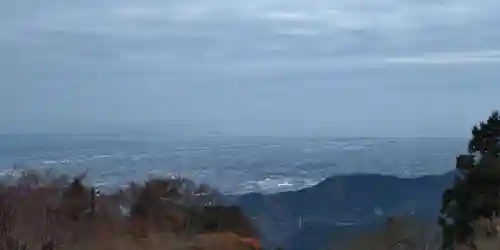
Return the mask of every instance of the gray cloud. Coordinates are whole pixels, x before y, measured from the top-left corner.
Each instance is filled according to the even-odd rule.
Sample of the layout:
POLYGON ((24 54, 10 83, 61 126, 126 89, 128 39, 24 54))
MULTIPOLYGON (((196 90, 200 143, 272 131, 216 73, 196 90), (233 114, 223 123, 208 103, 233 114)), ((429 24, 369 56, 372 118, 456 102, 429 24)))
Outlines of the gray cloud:
POLYGON ((424 135, 446 133, 452 135, 467 133, 469 124, 475 122, 500 104, 493 100, 482 103, 465 104, 462 99, 468 96, 489 96, 500 87, 493 84, 500 76, 496 71, 500 53, 497 10, 500 4, 494 0, 466 1, 427 1, 405 0, 350 1, 261 0, 241 2, 224 0, 150 1, 68 1, 56 0, 42 3, 30 0, 0 2, 0 72, 3 78, 0 84, 0 116, 8 118, 0 127, 0 131, 32 130, 49 131, 71 130, 78 123, 82 128, 105 129, 110 127, 139 128, 161 128, 169 124, 188 124, 198 131, 216 130, 239 134, 317 134, 424 135), (447 114, 461 119, 452 129, 436 119, 447 114), (371 128, 353 126, 364 111, 363 119, 372 124, 371 128))

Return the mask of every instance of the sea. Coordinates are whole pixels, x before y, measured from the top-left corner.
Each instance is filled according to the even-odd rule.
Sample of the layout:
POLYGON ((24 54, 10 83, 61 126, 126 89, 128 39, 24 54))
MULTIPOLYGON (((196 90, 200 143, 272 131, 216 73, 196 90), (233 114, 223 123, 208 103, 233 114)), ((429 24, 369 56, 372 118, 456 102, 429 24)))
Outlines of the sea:
POLYGON ((410 178, 426 175, 439 175, 454 169, 456 156, 466 152, 467 139, 461 138, 382 138, 290 137, 235 137, 213 136, 186 138, 170 137, 99 135, 0 135, 0 177, 12 174, 13 169, 49 169, 57 173, 73 175, 87 173, 86 181, 103 189, 113 189, 133 182, 142 182, 151 177, 184 177, 199 183, 207 184, 226 194, 239 194, 252 192, 271 193, 301 189, 314 185, 333 175, 348 175, 360 173, 375 173, 410 178))

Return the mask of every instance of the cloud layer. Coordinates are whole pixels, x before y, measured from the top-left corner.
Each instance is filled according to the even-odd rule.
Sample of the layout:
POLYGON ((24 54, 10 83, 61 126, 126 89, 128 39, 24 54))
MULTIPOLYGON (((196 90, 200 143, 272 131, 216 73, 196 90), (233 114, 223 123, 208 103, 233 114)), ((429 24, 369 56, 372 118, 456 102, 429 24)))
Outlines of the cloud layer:
POLYGON ((350 130, 358 118, 350 113, 368 112, 365 119, 381 123, 371 133, 399 130, 398 134, 425 134, 445 129, 447 125, 435 121, 406 130, 400 127, 432 120, 445 113, 455 116, 477 109, 481 113, 462 116, 458 131, 500 104, 494 101, 472 108, 456 102, 473 91, 474 95, 489 95, 491 88, 500 89, 490 84, 499 78, 494 69, 500 61, 500 30, 496 28, 500 21, 496 12, 500 3, 492 0, 454 1, 378 0, 374 1, 348 0, 335 1, 275 0, 236 1, 222 0, 151 1, 113 0, 68 1, 56 0, 42 3, 30 0, 0 2, 0 55, 0 71, 3 76, 0 95, 4 103, 15 103, 16 109, 0 108, 0 115, 11 118, 0 130, 10 131, 29 121, 42 123, 41 127, 59 129, 75 124, 140 127, 157 127, 175 122, 237 133, 273 133, 277 131, 333 133, 350 130), (386 114, 387 105, 392 105, 394 117, 386 114), (31 102, 44 102, 44 108, 33 106, 31 102), (430 102, 424 105, 419 103, 425 96, 430 102), (396 107, 398 102, 407 102, 401 107, 396 107), (419 114, 422 120, 415 120, 415 113, 419 114), (449 100, 443 104, 437 100, 449 100))

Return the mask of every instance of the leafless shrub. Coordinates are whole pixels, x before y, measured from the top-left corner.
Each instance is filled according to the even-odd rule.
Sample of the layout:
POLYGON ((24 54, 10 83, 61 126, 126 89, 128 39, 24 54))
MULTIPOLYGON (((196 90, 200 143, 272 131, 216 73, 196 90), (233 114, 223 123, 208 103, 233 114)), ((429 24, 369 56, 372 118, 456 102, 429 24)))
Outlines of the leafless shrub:
MULTIPOLYGON (((240 239, 250 226, 243 223, 245 216, 234 209, 221 207, 206 208, 204 198, 215 193, 211 188, 202 185, 198 186, 186 179, 152 179, 141 185, 133 183, 126 188, 112 194, 99 194, 96 188, 84 185, 85 174, 71 178, 61 177, 50 171, 18 170, 16 182, 0 185, 0 250, 25 250, 32 249, 53 250, 62 249, 75 250, 88 249, 125 250, 146 249, 150 250, 171 249, 214 249, 206 246, 221 240, 224 246, 249 246, 240 239), (240 232, 233 237, 220 237, 225 231, 240 232), (208 230, 210 223, 217 224, 216 230, 208 230), (123 213, 123 207, 128 207, 129 213, 123 213)), ((241 248, 220 248, 220 250, 238 250, 241 248)))

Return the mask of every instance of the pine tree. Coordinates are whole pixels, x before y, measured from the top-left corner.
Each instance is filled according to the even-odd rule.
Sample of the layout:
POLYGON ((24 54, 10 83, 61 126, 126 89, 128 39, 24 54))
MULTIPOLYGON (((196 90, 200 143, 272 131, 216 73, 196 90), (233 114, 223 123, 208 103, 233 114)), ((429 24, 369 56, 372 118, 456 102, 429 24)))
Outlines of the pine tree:
POLYGON ((444 191, 442 198, 442 207, 439 221, 442 231, 442 250, 453 250, 456 242, 473 244, 470 240, 475 233, 470 223, 482 217, 492 219, 500 209, 500 150, 499 146, 500 136, 500 116, 498 111, 494 111, 485 122, 481 122, 472 128, 472 137, 468 146, 468 154, 457 157, 457 175, 452 187, 444 191))

